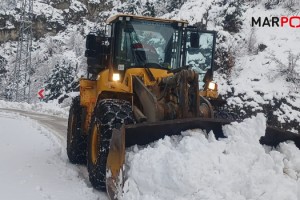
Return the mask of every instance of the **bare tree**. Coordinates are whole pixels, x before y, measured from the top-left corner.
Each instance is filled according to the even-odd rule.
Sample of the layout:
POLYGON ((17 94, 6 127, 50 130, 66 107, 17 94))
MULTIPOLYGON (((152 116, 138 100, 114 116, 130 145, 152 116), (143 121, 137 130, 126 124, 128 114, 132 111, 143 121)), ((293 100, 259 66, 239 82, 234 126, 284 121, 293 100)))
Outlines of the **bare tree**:
POLYGON ((274 77, 272 78, 274 79, 277 77, 281 76, 285 76, 286 77, 286 81, 295 83, 299 83, 300 81, 300 75, 298 70, 296 69, 299 68, 300 68, 300 62, 299 64, 300 58, 300 53, 296 54, 293 54, 290 49, 289 51, 287 51, 288 56, 288 60, 287 64, 283 63, 283 62, 273 55, 271 55, 270 59, 274 61, 276 63, 279 70, 279 73, 274 77))
POLYGON ((299 8, 299 0, 286 0, 282 3, 285 3, 283 4, 285 8, 293 12, 296 12, 299 8))
POLYGON ((255 55, 258 54, 258 50, 256 38, 256 32, 255 28, 252 28, 250 32, 250 36, 249 37, 247 49, 248 49, 248 53, 255 54, 255 55))

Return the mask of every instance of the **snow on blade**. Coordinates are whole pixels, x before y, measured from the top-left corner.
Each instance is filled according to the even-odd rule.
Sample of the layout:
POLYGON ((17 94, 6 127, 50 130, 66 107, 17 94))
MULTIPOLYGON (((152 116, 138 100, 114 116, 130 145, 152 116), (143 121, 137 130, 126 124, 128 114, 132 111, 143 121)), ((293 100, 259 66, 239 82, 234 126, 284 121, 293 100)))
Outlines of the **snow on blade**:
POLYGON ((126 159, 127 165, 130 166, 128 172, 128 178, 123 189, 123 200, 158 200, 209 199, 214 200, 223 199, 227 200, 262 199, 268 200, 277 199, 295 200, 300 197, 297 193, 298 189, 300 172, 300 162, 299 158, 300 152, 293 143, 285 143, 281 144, 278 151, 263 146, 259 144, 259 140, 260 136, 264 135, 265 128, 265 119, 262 114, 240 123, 234 123, 224 127, 224 131, 228 138, 224 139, 216 140, 212 133, 207 134, 200 130, 190 130, 183 133, 183 136, 166 137, 144 148, 135 146, 127 152, 126 159))

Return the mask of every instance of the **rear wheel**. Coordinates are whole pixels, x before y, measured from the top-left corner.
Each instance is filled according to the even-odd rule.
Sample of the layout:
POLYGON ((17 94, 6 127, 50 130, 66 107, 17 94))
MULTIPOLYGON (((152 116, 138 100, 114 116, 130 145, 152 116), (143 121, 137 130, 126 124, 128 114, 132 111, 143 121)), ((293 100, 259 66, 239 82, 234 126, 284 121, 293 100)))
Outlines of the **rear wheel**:
POLYGON ((199 108, 201 116, 201 117, 206 118, 214 118, 214 115, 213 108, 210 102, 205 97, 201 96, 200 97, 200 104, 199 108))
POLYGON ((92 118, 88 139, 88 147, 87 160, 89 176, 90 181, 94 188, 102 190, 106 190, 106 164, 109 151, 110 140, 112 133, 112 129, 116 128, 120 128, 124 124, 129 124, 134 123, 134 118, 132 112, 131 104, 129 102, 122 100, 110 99, 106 99, 98 102, 94 112, 94 116, 92 118))
POLYGON ((86 137, 83 132, 82 126, 83 122, 83 112, 84 108, 80 105, 80 98, 79 96, 74 98, 72 104, 70 108, 68 123, 67 136, 67 154, 69 159, 71 163, 76 164, 85 164, 86 162, 86 137))

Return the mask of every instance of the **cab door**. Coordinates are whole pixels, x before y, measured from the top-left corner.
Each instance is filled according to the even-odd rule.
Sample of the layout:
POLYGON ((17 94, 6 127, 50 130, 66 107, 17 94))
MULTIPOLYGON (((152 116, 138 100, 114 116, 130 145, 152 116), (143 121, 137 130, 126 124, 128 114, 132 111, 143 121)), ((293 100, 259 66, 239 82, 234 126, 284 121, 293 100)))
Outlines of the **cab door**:
POLYGON ((213 70, 214 55, 215 49, 216 32, 212 31, 201 31, 195 28, 188 28, 186 33, 185 54, 184 66, 188 66, 191 68, 199 74, 199 85, 200 87, 204 85, 204 77, 208 70, 211 70, 211 74, 213 70))

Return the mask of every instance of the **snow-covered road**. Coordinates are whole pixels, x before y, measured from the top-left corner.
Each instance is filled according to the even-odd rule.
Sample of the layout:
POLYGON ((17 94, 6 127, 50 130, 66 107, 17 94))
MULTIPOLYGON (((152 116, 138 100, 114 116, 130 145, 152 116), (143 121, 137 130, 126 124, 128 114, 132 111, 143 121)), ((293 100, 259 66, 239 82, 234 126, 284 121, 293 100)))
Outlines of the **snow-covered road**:
POLYGON ((60 139, 62 143, 65 143, 66 139, 67 125, 67 119, 65 118, 45 114, 41 113, 32 112, 18 109, 0 108, 0 110, 11 113, 17 113, 23 116, 28 117, 36 121, 43 126, 50 130, 60 139))
MULTIPOLYGON (((219 140, 215 139, 212 133, 208 134, 200 130, 190 130, 183 132, 183 136, 168 137, 143 147, 134 146, 128 149, 126 155, 127 178, 123 192, 118 198, 125 200, 197 200, 201 199, 214 200, 244 200, 248 199, 271 200, 300 200, 300 150, 290 142, 281 144, 278 148, 274 149, 259 144, 259 138, 264 134, 265 120, 263 114, 240 123, 234 123, 224 127, 224 131, 228 138, 219 140)), ((93 189, 89 182, 86 167, 70 164, 66 155, 66 133, 67 119, 24 111, 0 109, 0 156, 1 160, 0 169, 0 199, 17 200, 44 200, 48 199, 63 200, 87 200, 108 200, 107 195, 93 189)))
POLYGON ((14 113, 2 110, 0 113, 0 156, 1 160, 0 169, 0 199, 11 200, 42 200, 46 199, 65 200, 95 200, 107 200, 107 195, 103 193, 94 190, 88 181, 86 168, 82 166, 77 166, 70 164, 66 156, 65 147, 65 139, 66 120, 41 114, 27 113, 20 111, 14 111, 14 113), (26 114, 28 117, 21 116, 26 114))

